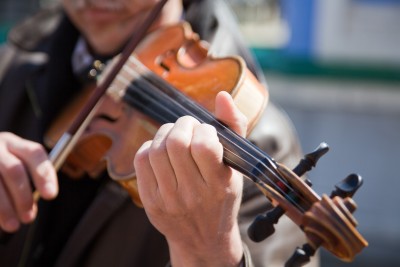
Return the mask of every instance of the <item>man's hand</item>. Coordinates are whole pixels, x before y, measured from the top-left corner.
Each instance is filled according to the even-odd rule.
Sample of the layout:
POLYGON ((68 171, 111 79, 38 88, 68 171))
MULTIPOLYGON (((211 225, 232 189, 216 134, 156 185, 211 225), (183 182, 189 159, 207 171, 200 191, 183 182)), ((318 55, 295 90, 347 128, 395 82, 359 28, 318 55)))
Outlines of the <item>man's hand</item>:
MULTIPOLYGON (((162 125, 153 140, 145 143, 137 152, 134 163, 138 182, 139 194, 149 219, 158 230, 165 235, 169 245, 172 266, 238 266, 243 255, 243 249, 237 221, 237 217, 242 195, 243 181, 243 176, 223 163, 223 148, 218 138, 215 128, 206 124, 202 124, 193 118, 187 116, 181 118, 175 123, 162 125)), ((235 106, 230 95, 224 92, 218 95, 216 101, 216 117, 225 123, 238 133, 244 135, 246 131, 247 119, 235 106)))
POLYGON ((44 199, 52 199, 58 194, 58 184, 55 170, 44 149, 40 144, 23 139, 11 133, 1 131, 0 136, 0 227, 7 232, 13 232, 19 229, 21 223, 30 223, 35 219, 37 211, 37 206, 33 198, 33 194, 31 186, 31 180, 36 189, 44 199))

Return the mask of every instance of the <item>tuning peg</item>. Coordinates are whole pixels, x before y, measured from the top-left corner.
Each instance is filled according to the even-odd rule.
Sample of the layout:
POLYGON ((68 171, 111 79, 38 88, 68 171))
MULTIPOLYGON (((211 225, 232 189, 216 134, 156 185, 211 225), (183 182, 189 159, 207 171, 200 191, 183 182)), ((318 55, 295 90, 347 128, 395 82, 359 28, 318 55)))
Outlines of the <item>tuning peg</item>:
POLYGON ((344 179, 342 181, 335 185, 335 190, 333 190, 330 197, 333 198, 334 196, 338 196, 344 198, 348 197, 352 197, 361 186, 363 183, 362 177, 360 175, 356 174, 350 174, 344 179))
POLYGON ((248 229, 247 233, 251 240, 255 242, 260 242, 265 239, 271 235, 275 232, 274 225, 278 222, 280 217, 285 213, 284 209, 279 206, 277 206, 272 209, 265 214, 259 214, 255 219, 248 229))
MULTIPOLYGON (((259 214, 255 219, 248 229, 248 237, 255 242, 260 242, 265 239, 271 235, 275 232, 274 224, 278 222, 281 216, 285 213, 284 209, 279 206, 276 206, 265 214, 259 214)), ((293 170, 294 173, 300 177, 313 168, 321 157, 328 152, 329 148, 327 144, 323 142, 312 152, 304 156, 304 157, 293 170)), ((311 187, 311 182, 309 179, 305 179, 305 182, 311 187)))
MULTIPOLYGON (((305 155, 304 157, 299 163, 293 170, 293 172, 297 174, 300 177, 310 170, 314 167, 315 167, 319 159, 329 151, 329 146, 324 142, 322 142, 314 151, 310 153, 305 155)), ((311 186, 311 182, 307 182, 310 183, 311 186)))
POLYGON ((285 264, 285 267, 299 267, 304 265, 310 261, 310 257, 314 255, 316 250, 310 245, 306 242, 301 248, 299 247, 298 246, 293 254, 285 264))

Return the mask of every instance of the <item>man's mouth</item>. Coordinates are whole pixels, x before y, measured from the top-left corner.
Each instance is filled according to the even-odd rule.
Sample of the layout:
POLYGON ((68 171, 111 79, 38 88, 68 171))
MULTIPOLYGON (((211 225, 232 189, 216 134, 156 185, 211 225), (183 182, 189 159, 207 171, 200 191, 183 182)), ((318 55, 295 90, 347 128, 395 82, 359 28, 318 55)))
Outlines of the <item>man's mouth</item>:
POLYGON ((106 0, 73 0, 75 7, 80 9, 87 8, 105 12, 108 11, 118 11, 122 10, 125 6, 123 2, 124 1, 106 0))

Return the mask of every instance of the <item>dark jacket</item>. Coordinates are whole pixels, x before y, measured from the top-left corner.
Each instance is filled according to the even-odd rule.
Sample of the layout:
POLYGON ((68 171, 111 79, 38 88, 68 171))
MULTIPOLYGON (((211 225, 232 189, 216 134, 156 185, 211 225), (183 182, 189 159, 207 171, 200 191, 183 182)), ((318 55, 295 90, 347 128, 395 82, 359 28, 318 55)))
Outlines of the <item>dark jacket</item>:
MULTIPOLYGON (((65 196, 50 203, 43 201, 39 204, 39 217, 34 226, 25 226, 17 233, 0 245, 0 266, 15 266, 26 258, 28 262, 33 262, 45 253, 50 257, 44 257, 56 266, 150 266, 165 266, 169 261, 168 247, 164 237, 151 225, 146 216, 144 210, 135 206, 124 189, 110 179, 78 182, 61 178, 59 186, 72 189, 72 193, 61 189, 60 194, 65 196), (55 235, 45 235, 37 239, 43 232, 59 233, 65 242, 56 239, 55 235), (58 244, 54 248, 47 244, 58 244), (67 203, 62 203, 67 199, 71 200, 67 203), (58 258, 50 258, 56 254, 58 258)), ((43 135, 49 125, 71 96, 79 92, 79 81, 72 75, 70 57, 78 36, 77 31, 59 8, 42 11, 35 16, 25 21, 10 32, 8 43, 0 49, 0 131, 11 131, 25 138, 43 143, 43 135)), ((246 181, 239 221, 244 242, 249 249, 245 253, 245 266, 256 266, 283 266, 284 261, 290 256, 294 248, 304 242, 302 234, 292 222, 284 217, 277 227, 277 233, 264 242, 255 244, 248 239, 246 232, 249 224, 259 212, 264 212, 272 206, 251 182, 246 181)), ((241 55, 246 61, 249 68, 263 81, 260 71, 243 43, 232 15, 222 1, 208 0, 210 1, 195 1, 186 9, 185 18, 202 38, 216 45, 213 51, 213 55, 241 55)), ((277 160, 291 166, 296 164, 300 156, 300 151, 294 131, 287 117, 270 102, 250 139, 277 160)))

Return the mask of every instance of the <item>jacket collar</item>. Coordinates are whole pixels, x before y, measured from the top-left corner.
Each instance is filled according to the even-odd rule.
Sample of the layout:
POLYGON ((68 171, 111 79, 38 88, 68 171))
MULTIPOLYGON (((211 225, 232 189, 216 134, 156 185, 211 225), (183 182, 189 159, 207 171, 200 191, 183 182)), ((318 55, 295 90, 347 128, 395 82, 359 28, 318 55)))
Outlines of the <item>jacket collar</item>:
POLYGON ((78 31, 59 8, 55 8, 41 11, 37 15, 15 27, 10 33, 8 38, 9 44, 17 50, 24 65, 29 68, 28 72, 28 76, 25 88, 36 113, 44 128, 48 126, 69 98, 79 90, 80 86, 77 80, 72 73, 71 60, 71 55, 78 37, 78 31))
POLYGON ((48 9, 44 9, 40 11, 31 17, 21 22, 11 29, 7 37, 8 42, 22 50, 27 51, 45 51, 47 47, 43 47, 43 46, 48 38, 49 38, 59 25, 60 21, 64 15, 59 5, 55 5, 54 7, 48 9))

